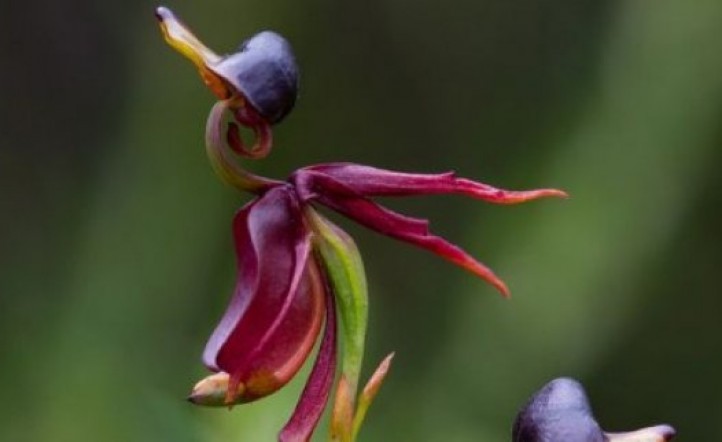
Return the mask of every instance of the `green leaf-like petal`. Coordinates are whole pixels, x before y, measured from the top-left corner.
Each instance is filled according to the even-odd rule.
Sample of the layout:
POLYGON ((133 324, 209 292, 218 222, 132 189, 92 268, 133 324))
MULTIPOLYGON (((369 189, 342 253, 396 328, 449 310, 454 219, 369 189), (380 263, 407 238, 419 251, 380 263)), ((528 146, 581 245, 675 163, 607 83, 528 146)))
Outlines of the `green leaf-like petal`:
MULTIPOLYGON (((344 394, 353 410, 363 358, 368 316, 368 297, 364 266, 359 252, 352 238, 342 230, 311 208, 307 206, 306 217, 315 235, 313 241, 314 249, 325 270, 337 300, 337 304, 342 324, 341 335, 343 344, 341 366, 342 376, 347 384, 347 394, 344 394)), ((339 436, 341 440, 351 439, 352 428, 343 428, 345 433, 339 436)))

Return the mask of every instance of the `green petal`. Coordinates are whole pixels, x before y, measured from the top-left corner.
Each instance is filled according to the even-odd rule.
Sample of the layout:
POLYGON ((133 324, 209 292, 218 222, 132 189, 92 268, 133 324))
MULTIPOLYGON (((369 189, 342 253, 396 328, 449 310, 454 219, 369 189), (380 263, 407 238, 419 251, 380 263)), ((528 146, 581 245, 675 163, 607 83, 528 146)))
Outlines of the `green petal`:
POLYGON ((394 352, 385 357, 383 361, 379 365, 365 386, 359 398, 357 409, 353 419, 353 433, 352 440, 355 440, 366 415, 367 411, 377 394, 388 373, 394 354, 394 352))
MULTIPOLYGON (((349 403, 339 409, 353 409, 363 357, 368 316, 368 300, 367 287, 363 263, 357 247, 351 237, 309 206, 306 212, 306 217, 314 233, 314 249, 323 265, 337 300, 337 304, 342 324, 341 335, 343 343, 341 367, 342 376, 347 384, 347 392, 343 396, 349 403)), ((350 440, 352 431, 349 425, 344 425, 344 434, 336 435, 342 440, 350 440)))

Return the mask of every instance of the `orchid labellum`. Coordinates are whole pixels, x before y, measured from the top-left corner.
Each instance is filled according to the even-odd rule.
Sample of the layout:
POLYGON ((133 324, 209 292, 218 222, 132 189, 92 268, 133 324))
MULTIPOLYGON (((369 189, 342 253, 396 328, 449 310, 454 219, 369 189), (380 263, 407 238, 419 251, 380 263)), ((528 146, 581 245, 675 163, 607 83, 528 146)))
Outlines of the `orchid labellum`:
POLYGON ((286 39, 267 30, 244 42, 236 53, 225 56, 217 55, 200 42, 172 12, 162 7, 155 12, 166 41, 195 64, 202 78, 219 100, 211 109, 206 128, 207 153, 215 170, 225 182, 256 197, 237 212, 232 224, 238 270, 236 285, 227 310, 209 340, 202 357, 205 364, 214 374, 197 383, 189 399, 201 405, 229 405, 256 400, 272 393, 288 383, 310 355, 319 335, 323 334, 313 369, 293 414, 279 436, 279 441, 308 441, 326 405, 336 378, 338 340, 344 341, 331 421, 331 440, 354 441, 362 421, 390 366, 390 355, 379 366, 361 393, 357 394, 367 324, 367 294, 363 263, 352 238, 318 212, 316 206, 325 206, 373 230, 430 251, 484 279, 505 296, 510 292, 505 284, 490 269, 453 244, 431 233, 427 221, 402 215, 375 203, 373 197, 442 194, 458 194, 496 204, 514 204, 545 197, 566 197, 563 191, 552 189, 508 191, 446 173, 436 174, 403 173, 350 163, 323 164, 300 168, 285 182, 258 176, 239 166, 238 157, 257 159, 267 156, 272 146, 271 126, 281 121, 294 105, 299 72, 286 39), (252 130, 256 140, 248 147, 239 132, 238 125, 252 130))
POLYGON ((558 378, 549 382, 533 395, 517 415, 512 432, 512 442, 666 442, 672 440, 676 434, 674 428, 665 424, 652 426, 629 432, 604 432, 594 417, 586 392, 579 382, 570 378, 558 378))

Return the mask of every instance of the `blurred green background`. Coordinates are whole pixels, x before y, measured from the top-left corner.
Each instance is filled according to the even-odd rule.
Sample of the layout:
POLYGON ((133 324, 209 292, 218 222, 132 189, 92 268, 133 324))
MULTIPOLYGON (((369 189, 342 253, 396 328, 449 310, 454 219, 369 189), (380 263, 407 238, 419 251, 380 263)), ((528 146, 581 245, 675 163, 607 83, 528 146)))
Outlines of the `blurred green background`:
MULTIPOLYGON (((251 167, 277 178, 308 163, 345 160, 402 170, 455 171, 505 188, 562 187, 574 197, 505 208, 449 196, 387 202, 393 208, 432 219, 435 231, 460 244, 496 270, 510 285, 514 298, 504 301, 487 285, 431 255, 342 221, 355 236, 366 261, 372 299, 367 371, 392 349, 398 353, 391 373, 370 413, 361 441, 508 441, 513 416, 531 393, 553 377, 571 375, 585 383, 602 426, 619 431, 667 421, 677 428, 683 441, 722 440, 722 303, 718 273, 722 264, 722 51, 722 3, 718 0, 553 1, 511 0, 379 0, 355 1, 225 0, 168 3, 213 48, 224 53, 261 28, 273 28, 291 39, 302 69, 302 92, 294 113, 277 129, 273 156, 251 167)), ((96 2, 89 0, 18 2, 0 1, 0 305, 0 441, 271 441, 291 411, 306 374, 277 395, 229 411, 194 408, 183 400, 193 382, 205 375, 199 355, 231 292, 234 264, 230 240, 230 217, 247 198, 220 184, 207 163, 202 143, 205 117, 213 101, 189 63, 164 44, 153 17, 154 4, 140 1, 96 2)))

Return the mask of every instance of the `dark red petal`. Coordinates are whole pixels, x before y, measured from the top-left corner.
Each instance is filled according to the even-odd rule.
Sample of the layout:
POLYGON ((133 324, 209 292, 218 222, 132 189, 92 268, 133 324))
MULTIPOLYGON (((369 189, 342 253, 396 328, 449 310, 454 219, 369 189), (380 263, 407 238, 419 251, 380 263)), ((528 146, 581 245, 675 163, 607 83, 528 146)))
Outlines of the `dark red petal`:
POLYGON ((310 352, 320 328, 323 305, 322 287, 315 265, 309 265, 310 235, 303 224, 297 195, 288 187, 276 187, 239 211, 234 220, 234 230, 238 267, 238 278, 234 294, 224 316, 208 342, 203 357, 205 363, 211 370, 228 372, 232 378, 228 391, 235 392, 239 383, 246 387, 243 395, 247 401, 268 394, 284 385, 300 367, 310 352))
POLYGON ((359 194, 353 189, 328 175, 307 170, 297 176, 296 187, 302 199, 307 200, 313 199, 343 214, 365 226, 389 236, 406 241, 426 249, 471 272, 490 283, 505 296, 509 296, 509 291, 504 282, 500 279, 486 266, 476 260, 460 248, 429 232, 427 221, 402 215, 384 208, 372 201, 359 194))
POLYGON ((301 170, 297 173, 313 172, 326 175, 345 185, 364 196, 395 196, 454 193, 468 196, 497 204, 514 204, 545 197, 568 197, 565 192, 555 189, 539 189, 523 191, 514 191, 501 189, 485 184, 462 178, 457 178, 454 172, 449 172, 437 174, 414 174, 380 169, 368 166, 350 163, 328 163, 309 167, 301 170))
POLYGON ((279 442, 305 442, 309 440, 326 406, 335 375, 336 365, 336 326, 337 328, 334 296, 327 284, 326 295, 326 319, 325 331, 314 366, 293 414, 279 435, 279 442))
POLYGON ((334 178, 361 194, 367 196, 390 196, 423 195, 456 193, 496 204, 516 204, 544 197, 567 197, 566 192, 555 189, 539 189, 518 191, 501 189, 485 184, 463 178, 457 178, 454 172, 432 174, 404 173, 351 163, 330 163, 316 165, 302 169, 302 171, 317 172, 334 178))
MULTIPOLYGON (((428 235, 428 221, 410 217, 388 210, 363 197, 352 188, 330 176, 306 169, 297 172, 294 176, 294 184, 301 199, 305 201, 318 200, 330 206, 326 201, 332 194, 336 198, 346 200, 345 205, 354 206, 346 210, 362 211, 366 209, 385 212, 389 215, 389 229, 393 230, 395 228, 419 235, 428 235)), ((339 208, 333 207, 343 213, 347 213, 339 208)))

